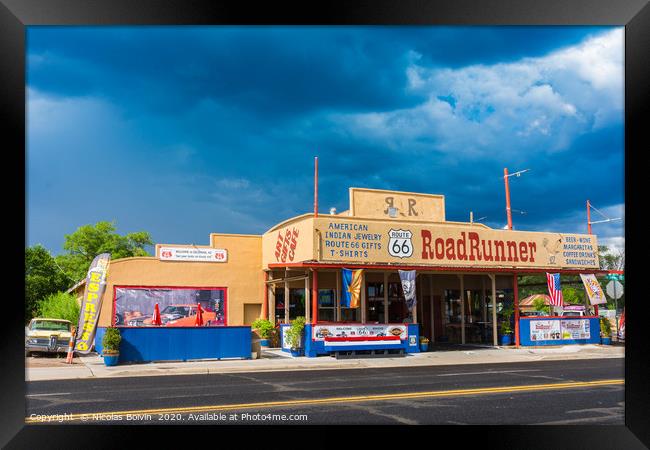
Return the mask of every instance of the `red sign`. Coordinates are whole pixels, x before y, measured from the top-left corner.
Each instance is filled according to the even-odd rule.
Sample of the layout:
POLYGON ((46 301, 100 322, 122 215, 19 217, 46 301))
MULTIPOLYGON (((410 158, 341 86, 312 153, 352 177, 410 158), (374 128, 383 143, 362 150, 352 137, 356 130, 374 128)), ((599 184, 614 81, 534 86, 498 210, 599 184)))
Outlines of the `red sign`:
POLYGON ((278 233, 278 238, 276 244, 275 256, 277 261, 286 262, 287 260, 293 261, 295 254, 299 232, 296 228, 291 229, 287 228, 284 232, 280 231, 278 233))

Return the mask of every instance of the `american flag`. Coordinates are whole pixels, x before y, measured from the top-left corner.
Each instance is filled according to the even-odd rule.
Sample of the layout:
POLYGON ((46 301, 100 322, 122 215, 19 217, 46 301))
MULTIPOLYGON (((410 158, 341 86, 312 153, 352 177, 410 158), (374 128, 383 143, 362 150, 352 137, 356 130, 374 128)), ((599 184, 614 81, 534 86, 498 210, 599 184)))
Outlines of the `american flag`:
POLYGON ((563 297, 561 288, 560 283, 560 273, 551 274, 546 272, 547 279, 547 283, 550 296, 550 304, 553 306, 563 306, 563 297))

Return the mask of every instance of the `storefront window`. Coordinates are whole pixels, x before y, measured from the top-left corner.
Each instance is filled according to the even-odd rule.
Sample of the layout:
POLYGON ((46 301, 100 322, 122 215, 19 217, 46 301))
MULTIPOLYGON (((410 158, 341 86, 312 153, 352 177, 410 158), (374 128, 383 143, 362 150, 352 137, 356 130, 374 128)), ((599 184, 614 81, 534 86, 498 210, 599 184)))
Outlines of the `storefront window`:
POLYGON ((115 287, 115 310, 114 325, 119 326, 131 326, 135 327, 152 326, 152 321, 155 305, 158 304, 161 318, 162 326, 173 326, 177 327, 190 326, 196 326, 197 304, 201 305, 204 326, 221 326, 226 325, 226 288, 187 288, 165 287, 119 287, 115 287))
POLYGON ((367 321, 370 322, 384 323, 385 319, 384 314, 385 309, 384 306, 384 287, 383 283, 367 283, 367 302, 368 308, 367 317, 367 321))
MULTIPOLYGON (((290 288, 289 293, 290 298, 289 305, 289 320, 292 320, 300 316, 305 317, 305 292, 304 288, 290 288)), ((285 316, 285 306, 284 295, 285 293, 284 288, 276 288, 275 293, 275 310, 276 322, 284 322, 285 316)))
POLYGON ((319 289, 318 294, 319 295, 318 302, 318 321, 328 321, 332 322, 336 320, 335 290, 331 289, 319 289))

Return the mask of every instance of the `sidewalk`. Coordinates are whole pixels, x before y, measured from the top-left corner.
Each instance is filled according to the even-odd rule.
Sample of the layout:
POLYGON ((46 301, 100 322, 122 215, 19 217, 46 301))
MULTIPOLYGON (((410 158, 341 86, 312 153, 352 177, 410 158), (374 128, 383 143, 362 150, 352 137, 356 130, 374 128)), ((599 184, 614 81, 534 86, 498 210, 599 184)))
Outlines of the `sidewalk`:
POLYGON ((621 346, 579 345, 566 346, 527 348, 502 347, 470 348, 461 350, 433 351, 394 358, 358 359, 339 360, 326 356, 315 358, 300 357, 294 358, 278 349, 264 350, 261 359, 245 360, 205 360, 181 362, 158 362, 122 365, 110 367, 105 366, 102 357, 95 355, 78 357, 81 363, 62 367, 26 367, 26 381, 144 376, 199 374, 212 374, 242 372, 309 370, 426 366, 518 362, 549 360, 589 359, 600 358, 623 358, 625 348, 621 346))

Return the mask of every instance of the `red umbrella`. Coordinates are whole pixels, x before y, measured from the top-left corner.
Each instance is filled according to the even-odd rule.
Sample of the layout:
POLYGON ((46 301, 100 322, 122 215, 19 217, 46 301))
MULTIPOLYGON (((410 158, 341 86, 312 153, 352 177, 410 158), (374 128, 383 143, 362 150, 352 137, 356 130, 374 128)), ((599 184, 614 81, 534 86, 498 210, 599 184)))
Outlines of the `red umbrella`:
POLYGON ((154 312, 152 318, 152 325, 161 325, 161 318, 159 308, 159 306, 157 302, 154 307, 154 312))
POLYGON ((195 326, 202 326, 204 325, 203 316, 203 311, 199 302, 197 305, 197 313, 196 315, 195 326))

